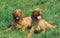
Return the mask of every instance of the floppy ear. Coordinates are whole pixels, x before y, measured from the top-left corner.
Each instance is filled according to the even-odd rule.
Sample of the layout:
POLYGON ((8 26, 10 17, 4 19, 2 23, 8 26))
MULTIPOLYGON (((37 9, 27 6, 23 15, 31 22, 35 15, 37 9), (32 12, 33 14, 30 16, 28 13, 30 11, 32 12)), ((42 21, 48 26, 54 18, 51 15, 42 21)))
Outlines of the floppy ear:
POLYGON ((41 17, 42 18, 43 18, 43 14, 41 9, 39 9, 41 17))
POLYGON ((24 14, 21 10, 20 13, 21 11, 21 18, 23 21, 24 14))
POLYGON ((35 10, 33 10, 32 12, 32 16, 34 14, 35 10))
POLYGON ((21 14, 23 18, 24 14, 21 10, 21 14))
POLYGON ((43 15, 41 11, 40 10, 41 18, 43 18, 43 15))
POLYGON ((35 10, 32 10, 31 18, 33 18, 33 13, 34 15, 35 10))

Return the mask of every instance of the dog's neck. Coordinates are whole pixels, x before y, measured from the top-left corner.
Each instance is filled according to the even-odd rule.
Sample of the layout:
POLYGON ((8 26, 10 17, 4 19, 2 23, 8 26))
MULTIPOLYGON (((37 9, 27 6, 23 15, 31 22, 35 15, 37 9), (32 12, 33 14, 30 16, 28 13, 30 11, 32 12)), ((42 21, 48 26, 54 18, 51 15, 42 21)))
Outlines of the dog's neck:
POLYGON ((18 22, 19 25, 21 25, 21 23, 23 20, 23 18, 21 18, 18 22))
POLYGON ((38 23, 40 21, 38 20, 32 20, 33 23, 38 23))

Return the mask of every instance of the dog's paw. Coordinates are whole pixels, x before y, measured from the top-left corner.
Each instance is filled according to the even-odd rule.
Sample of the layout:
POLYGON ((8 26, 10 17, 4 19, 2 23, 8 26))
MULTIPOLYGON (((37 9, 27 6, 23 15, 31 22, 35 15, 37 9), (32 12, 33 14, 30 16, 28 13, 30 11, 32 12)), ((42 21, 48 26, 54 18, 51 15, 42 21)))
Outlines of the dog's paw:
POLYGON ((4 30, 4 32, 8 32, 8 30, 4 30))
POLYGON ((7 32, 11 30, 12 29, 5 29, 4 32, 7 32))
POLYGON ((25 32, 25 30, 22 30, 22 32, 25 32))
POLYGON ((53 29, 54 29, 58 26, 54 26, 53 29))
POLYGON ((25 38, 31 38, 31 36, 29 35, 25 38))
POLYGON ((45 34, 45 31, 42 31, 41 34, 45 34))

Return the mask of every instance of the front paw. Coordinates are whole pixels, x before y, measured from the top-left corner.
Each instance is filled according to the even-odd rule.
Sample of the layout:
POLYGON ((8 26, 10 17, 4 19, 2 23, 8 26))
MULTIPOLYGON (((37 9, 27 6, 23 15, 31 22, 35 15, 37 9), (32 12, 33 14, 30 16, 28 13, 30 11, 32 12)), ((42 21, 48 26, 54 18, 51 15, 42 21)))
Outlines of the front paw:
POLYGON ((11 30, 10 27, 9 29, 5 29, 4 32, 7 32, 11 30))
POLYGON ((8 32, 10 30, 7 29, 5 30, 4 31, 4 32, 8 32))
POLYGON ((53 29, 54 29, 58 26, 54 26, 53 29))
POLYGON ((21 30, 24 32, 25 32, 25 30, 21 30))

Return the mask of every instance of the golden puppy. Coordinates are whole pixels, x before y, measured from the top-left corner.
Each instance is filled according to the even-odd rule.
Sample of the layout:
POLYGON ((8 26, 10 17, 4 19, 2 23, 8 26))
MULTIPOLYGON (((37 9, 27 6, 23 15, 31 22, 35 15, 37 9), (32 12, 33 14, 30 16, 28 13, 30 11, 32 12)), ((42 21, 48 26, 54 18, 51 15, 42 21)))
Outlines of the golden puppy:
POLYGON ((11 24, 9 25, 8 29, 4 30, 7 31, 12 29, 12 28, 16 29, 14 28, 21 28, 23 32, 24 31, 26 31, 24 30, 28 27, 30 27, 31 23, 31 17, 27 17, 23 18, 23 16, 24 16, 22 11, 20 9, 16 9, 13 13, 13 20, 11 24))
POLYGON ((47 27, 50 28, 55 28, 57 26, 53 26, 43 19, 43 16, 41 11, 40 8, 36 8, 38 9, 33 10, 31 17, 32 21, 31 22, 31 26, 32 26, 28 35, 27 38, 31 38, 30 37, 34 32, 38 32, 42 31, 45 32, 45 30, 47 27))

